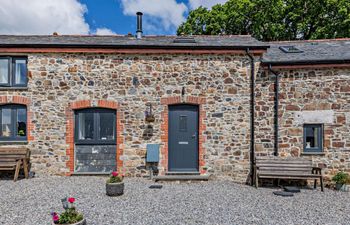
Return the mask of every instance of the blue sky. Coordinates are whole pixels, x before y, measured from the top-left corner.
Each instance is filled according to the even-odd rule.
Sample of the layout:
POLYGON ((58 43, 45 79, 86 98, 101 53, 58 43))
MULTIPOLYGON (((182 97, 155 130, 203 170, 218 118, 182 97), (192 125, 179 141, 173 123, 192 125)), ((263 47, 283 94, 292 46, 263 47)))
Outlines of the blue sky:
POLYGON ((168 35, 176 33, 176 29, 186 18, 190 10, 203 6, 209 8, 216 4, 225 2, 228 0, 30 0, 23 4, 24 0, 0 0, 0 18, 7 18, 0 20, 0 34, 51 34, 54 32, 61 34, 107 35, 112 34, 126 34, 130 32, 134 34, 136 29, 136 19, 135 12, 140 11, 144 12, 143 23, 144 34, 161 34, 168 35))
POLYGON ((178 17, 182 16, 181 20, 186 18, 190 10, 199 6, 202 5, 206 7, 210 7, 214 4, 226 2, 223 0, 208 0, 204 1, 198 0, 173 0, 169 1, 165 0, 159 0, 167 3, 163 3, 164 5, 160 7, 157 3, 153 4, 151 0, 146 1, 130 0, 122 1, 124 0, 104 0, 100 1, 94 0, 80 0, 81 3, 87 5, 88 11, 85 15, 86 20, 92 28, 94 30, 101 26, 109 29, 118 34, 126 34, 130 32, 134 33, 136 29, 136 19, 133 12, 138 10, 144 12, 144 20, 146 24, 144 31, 145 34, 175 34, 176 32, 177 23, 169 25, 162 26, 162 20, 165 19, 161 16, 163 12, 165 17, 169 17, 169 13, 174 17, 178 17), (151 13, 148 9, 143 7, 142 2, 144 2, 156 11, 151 13), (155 8, 160 8, 157 13, 155 8), (170 5, 174 7, 166 7, 166 5, 170 5), (133 7, 133 2, 137 3, 133 7), (129 6, 130 10, 126 10, 129 6), (170 8, 172 12, 168 12, 170 8), (160 16, 153 16, 157 14, 160 16), (140 7, 135 7, 137 5, 140 7))

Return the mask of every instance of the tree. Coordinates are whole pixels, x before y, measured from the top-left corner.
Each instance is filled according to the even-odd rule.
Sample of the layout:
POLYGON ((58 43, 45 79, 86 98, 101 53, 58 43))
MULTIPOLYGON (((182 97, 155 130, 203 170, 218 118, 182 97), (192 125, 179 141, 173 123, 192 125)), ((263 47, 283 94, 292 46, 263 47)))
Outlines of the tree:
POLYGON ((190 12, 186 21, 178 27, 177 34, 198 35, 239 34, 250 34, 256 38, 263 41, 288 40, 333 38, 350 37, 350 0, 228 0, 224 5, 217 4, 210 9, 200 7, 190 12))

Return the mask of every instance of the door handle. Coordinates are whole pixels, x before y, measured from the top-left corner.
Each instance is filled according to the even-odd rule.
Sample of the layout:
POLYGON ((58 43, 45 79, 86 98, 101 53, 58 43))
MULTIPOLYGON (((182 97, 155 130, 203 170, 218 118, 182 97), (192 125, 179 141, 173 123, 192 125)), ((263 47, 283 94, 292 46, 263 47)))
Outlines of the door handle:
POLYGON ((196 139, 197 133, 196 133, 192 135, 192 139, 196 139))

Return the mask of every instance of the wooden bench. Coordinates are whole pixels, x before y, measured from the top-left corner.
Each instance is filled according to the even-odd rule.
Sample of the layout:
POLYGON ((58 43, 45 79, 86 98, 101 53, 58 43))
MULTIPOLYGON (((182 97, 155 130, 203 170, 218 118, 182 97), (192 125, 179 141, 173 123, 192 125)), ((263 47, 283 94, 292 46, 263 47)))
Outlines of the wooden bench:
POLYGON ((29 150, 26 148, 0 148, 0 171, 8 171, 13 170, 15 171, 14 178, 15 182, 18 178, 20 169, 24 170, 25 177, 28 178, 29 166, 29 150))
POLYGON ((256 188, 258 188, 258 184, 259 178, 278 179, 303 180, 314 179, 314 188, 316 188, 317 180, 320 179, 321 191, 325 191, 324 190, 323 178, 321 168, 315 167, 312 166, 312 161, 307 159, 299 158, 286 158, 284 159, 276 157, 271 157, 267 158, 256 158, 256 163, 254 171, 254 175, 256 188))

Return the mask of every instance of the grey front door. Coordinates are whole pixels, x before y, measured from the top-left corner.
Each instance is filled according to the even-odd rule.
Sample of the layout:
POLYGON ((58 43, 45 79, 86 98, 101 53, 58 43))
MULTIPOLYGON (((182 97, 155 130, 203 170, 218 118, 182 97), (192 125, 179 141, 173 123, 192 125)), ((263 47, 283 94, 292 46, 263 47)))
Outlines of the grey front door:
POLYGON ((168 149, 169 171, 176 171, 180 172, 182 171, 191 172, 189 171, 198 172, 198 106, 190 105, 174 105, 169 107, 169 118, 168 149))

